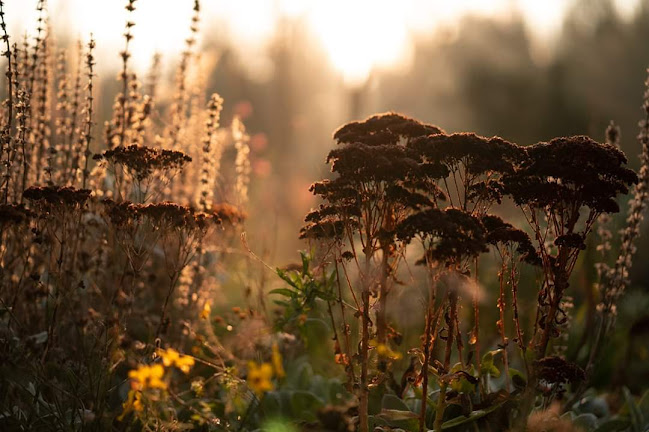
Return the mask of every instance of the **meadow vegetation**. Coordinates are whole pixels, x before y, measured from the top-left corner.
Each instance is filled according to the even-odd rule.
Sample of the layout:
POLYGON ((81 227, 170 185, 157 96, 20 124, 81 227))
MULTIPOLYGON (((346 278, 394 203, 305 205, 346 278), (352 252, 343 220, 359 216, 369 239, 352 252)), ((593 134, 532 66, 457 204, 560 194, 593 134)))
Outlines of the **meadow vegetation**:
MULTIPOLYGON (((1 36, 6 73, 0 128, 0 430, 25 430, 404 431, 649 431, 649 392, 634 396, 627 387, 592 388, 593 374, 615 327, 618 303, 624 295, 649 191, 649 79, 638 137, 641 167, 638 173, 627 167, 627 156, 619 149, 619 129, 611 123, 602 142, 587 136, 559 137, 527 146, 471 133, 456 133, 392 112, 345 124, 334 133, 335 148, 326 156, 332 175, 310 186, 322 204, 307 214, 299 235, 306 242, 298 263, 276 269, 263 262, 245 236, 245 220, 264 216, 247 212, 250 177, 249 138, 242 120, 221 123, 222 97, 208 94, 196 41, 200 20, 200 3, 196 0, 185 46, 172 84, 161 80, 154 60, 151 74, 143 80, 130 67, 133 21, 126 21, 118 84, 110 119, 97 124, 94 39, 79 44, 76 51, 55 45, 43 0, 39 0, 36 36, 19 41, 8 34, 0 0, 1 36), (594 292, 596 318, 591 327, 574 332, 572 283, 588 250, 600 255, 594 292), (404 292, 418 292, 419 308, 399 307, 404 292), (223 304, 223 289, 240 290, 241 304, 223 304), (611 228, 612 213, 627 212, 621 232, 611 228), (172 101, 158 104, 159 86, 173 87, 172 101), (568 343, 579 347, 576 355, 566 355, 568 343), (264 269, 260 283, 251 267, 264 269), (422 324, 412 329, 412 315, 422 324)), ((135 11, 137 0, 127 0, 126 10, 135 11)))

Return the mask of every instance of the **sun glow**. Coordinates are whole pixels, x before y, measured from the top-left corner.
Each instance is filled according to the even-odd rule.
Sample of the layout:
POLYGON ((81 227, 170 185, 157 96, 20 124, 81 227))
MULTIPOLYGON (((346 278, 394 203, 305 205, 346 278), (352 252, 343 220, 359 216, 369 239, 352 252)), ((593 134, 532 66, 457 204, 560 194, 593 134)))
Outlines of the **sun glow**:
MULTIPOLYGON (((550 38, 560 29, 562 18, 572 5, 574 0, 426 0, 405 0, 398 2, 382 0, 202 0, 201 32, 208 37, 215 35, 229 38, 251 68, 256 68, 263 59, 262 53, 285 22, 301 22, 326 52, 332 64, 349 85, 361 85, 375 68, 408 68, 415 37, 432 35, 440 28, 453 27, 460 17, 468 14, 500 18, 518 14, 524 18, 531 33, 542 40, 550 38)), ((133 18, 136 23, 132 48, 134 66, 141 70, 148 66, 154 53, 161 52, 166 58, 174 57, 182 51, 192 12, 192 0, 138 0, 133 18)), ((126 18, 123 0, 49 0, 48 7, 58 34, 67 31, 69 37, 80 37, 86 39, 92 31, 98 43, 99 56, 112 54, 123 45, 122 32, 126 18)), ((10 35, 22 35, 36 22, 36 0, 5 0, 10 35)), ((638 5, 639 0, 614 0, 622 16, 630 16, 638 5)))
POLYGON ((360 0, 353 2, 340 0, 317 3, 308 17, 313 30, 329 55, 334 66, 341 71, 345 80, 352 84, 358 84, 365 80, 373 68, 393 66, 407 59, 407 51, 409 34, 403 10, 396 2, 376 0, 360 0))

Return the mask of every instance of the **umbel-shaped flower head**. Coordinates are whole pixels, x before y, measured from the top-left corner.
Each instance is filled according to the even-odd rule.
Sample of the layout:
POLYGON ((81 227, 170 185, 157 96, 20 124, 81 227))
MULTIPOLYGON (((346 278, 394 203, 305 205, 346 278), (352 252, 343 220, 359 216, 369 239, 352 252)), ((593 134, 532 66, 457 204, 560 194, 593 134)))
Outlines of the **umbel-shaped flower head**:
POLYGON ((338 129, 334 134, 334 139, 340 144, 344 144, 359 143, 372 146, 375 145, 397 145, 401 139, 407 140, 428 135, 444 133, 439 127, 422 123, 418 121, 399 114, 391 113, 378 114, 370 117, 364 121, 360 122, 350 122, 338 129))
POLYGON ((417 236, 422 242, 425 249, 425 256, 417 262, 419 264, 441 264, 446 266, 460 263, 467 259, 473 258, 487 251, 486 233, 480 219, 462 210, 450 208, 443 210, 433 208, 411 214, 397 226, 397 236, 400 240, 408 242, 417 236))
POLYGON ((504 247, 509 247, 519 255, 521 261, 534 265, 540 265, 540 258, 528 235, 523 231, 502 220, 500 217, 493 215, 485 215, 480 219, 487 234, 485 238, 487 243, 497 248, 504 247))
POLYGON ((301 230, 301 238, 332 238, 341 239, 345 233, 361 232, 369 236, 367 252, 372 252, 380 230, 384 240, 392 235, 393 225, 404 217, 408 209, 436 205, 429 197, 440 198, 442 194, 434 184, 422 181, 418 175, 419 165, 407 146, 411 139, 444 132, 439 128, 393 113, 374 115, 362 122, 348 123, 333 134, 334 138, 341 146, 331 151, 326 159, 338 177, 313 184, 310 190, 326 202, 306 216, 307 225, 301 230), (369 231, 360 227, 370 227, 369 231))
POLYGON ((117 147, 96 155, 93 158, 100 161, 107 161, 116 165, 121 165, 130 171, 131 175, 139 181, 142 181, 151 176, 156 172, 180 170, 193 159, 182 152, 177 151, 153 148, 144 146, 131 145, 127 147, 117 147))
POLYGON ((455 185, 446 191, 449 196, 456 195, 455 200, 455 205, 466 208, 468 203, 481 204, 480 208, 486 209, 493 202, 500 202, 502 195, 502 184, 500 180, 502 175, 514 172, 520 161, 524 151, 521 147, 498 137, 487 138, 471 133, 457 133, 453 134, 438 134, 421 137, 412 140, 407 144, 411 154, 416 155, 421 175, 433 179, 452 178, 444 185, 455 185))
POLYGON ((628 193, 628 186, 637 182, 637 176, 632 170, 625 167, 627 160, 623 152, 614 146, 597 142, 586 136, 554 138, 549 142, 542 142, 526 148, 525 156, 519 169, 504 178, 505 190, 518 204, 536 208, 547 208, 552 209, 589 207, 593 213, 614 213, 619 211, 619 207, 615 199, 617 195, 628 193))

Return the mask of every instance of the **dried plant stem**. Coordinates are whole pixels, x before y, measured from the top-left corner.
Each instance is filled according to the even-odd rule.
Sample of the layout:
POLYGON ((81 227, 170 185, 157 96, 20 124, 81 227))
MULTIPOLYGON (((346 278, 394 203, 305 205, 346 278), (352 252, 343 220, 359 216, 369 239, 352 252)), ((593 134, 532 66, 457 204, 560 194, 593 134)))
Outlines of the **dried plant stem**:
MULTIPOLYGON (((474 312, 474 328, 471 342, 474 344, 476 368, 478 379, 481 375, 481 357, 479 331, 479 305, 478 301, 479 293, 478 272, 479 266, 478 268, 479 261, 476 256, 475 262, 474 289, 472 295, 472 304, 474 312)), ((479 379, 479 390, 480 394, 483 395, 484 391, 482 380, 479 379)), ((462 358, 461 354, 459 358, 462 358)))
MULTIPOLYGON (((122 93, 119 99, 121 122, 121 129, 119 137, 119 147, 123 146, 125 141, 127 122, 127 112, 129 92, 129 84, 128 61, 131 55, 129 51, 130 42, 133 38, 131 30, 135 23, 129 20, 126 23, 126 29, 124 33, 125 44, 124 49, 120 54, 122 58, 122 71, 119 78, 122 80, 122 93)), ((135 0, 128 0, 126 8, 130 15, 135 9, 135 0)))
POLYGON ((93 93, 93 79, 94 75, 93 70, 94 63, 93 50, 95 46, 95 42, 91 35, 90 41, 88 44, 88 52, 86 58, 86 64, 88 81, 87 86, 86 114, 85 125, 85 130, 83 135, 85 139, 85 149, 83 154, 84 158, 84 163, 82 175, 82 188, 85 188, 87 183, 89 173, 88 166, 91 153, 90 146, 92 140, 93 112, 93 104, 94 100, 93 93))
MULTIPOLYGON (((457 315, 457 305, 458 297, 456 289, 451 288, 448 293, 449 319, 447 323, 448 328, 443 367, 444 370, 439 372, 442 374, 447 374, 450 368, 451 357, 455 334, 456 330, 455 327, 457 315)), ((448 382, 443 375, 441 376, 440 391, 437 404, 434 425, 434 431, 442 431, 443 415, 447 404, 446 401, 446 393, 448 382)))
MULTIPOLYGON (((419 417, 419 428, 420 432, 427 430, 426 423, 426 412, 428 397, 428 376, 430 360, 432 355, 432 351, 436 338, 437 331, 439 323, 439 319, 444 306, 444 300, 436 311, 434 309, 436 298, 437 281, 439 276, 439 273, 432 278, 431 288, 429 292, 429 297, 426 318, 423 349, 424 359, 421 372, 422 376, 422 396, 421 407, 419 417)), ((446 294, 444 293, 441 297, 444 299, 446 294)))
MULTIPOLYGON (((568 282, 570 254, 568 247, 559 247, 558 254, 553 266, 544 269, 546 276, 546 284, 548 291, 548 298, 550 305, 547 315, 541 318, 544 322, 539 340, 535 347, 536 355, 539 359, 545 356, 549 342, 555 328, 556 315, 559 309, 563 295, 568 286, 568 282)), ((572 232, 576 221, 565 224, 567 232, 572 232)))
POLYGON ((368 363, 369 341, 370 337, 369 332, 369 305, 370 291, 368 286, 365 286, 362 293, 362 301, 361 336, 360 353, 361 371, 359 403, 359 432, 369 432, 368 418, 369 398, 369 382, 368 363))
POLYGON ((521 329, 519 314, 518 301, 518 277, 516 269, 516 266, 512 264, 510 267, 510 279, 512 294, 512 299, 513 319, 516 331, 517 343, 521 351, 524 364, 525 364, 526 370, 529 374, 529 370, 525 355, 526 350, 526 346, 523 337, 523 333, 521 329))
POLYGON ((345 306, 343 299, 341 282, 340 281, 340 277, 337 260, 334 260, 336 276, 336 281, 338 289, 338 301, 341 312, 341 316, 344 339, 344 343, 346 359, 345 370, 348 375, 349 386, 349 390, 351 390, 356 380, 353 365, 351 362, 351 352, 350 329, 346 319, 345 306))
POLYGON ((161 310, 160 317, 160 321, 156 330, 154 340, 156 340, 160 337, 163 328, 165 324, 166 315, 169 301, 174 291, 177 282, 180 276, 182 268, 174 272, 170 277, 170 281, 166 296, 161 310))
POLYGON ((505 294, 505 273, 507 269, 506 261, 503 257, 501 268, 498 273, 499 281, 499 288, 500 288, 498 301, 499 319, 497 325, 501 338, 501 342, 503 349, 503 362, 506 388, 507 392, 511 392, 511 384, 509 375, 508 346, 508 342, 505 329, 505 309, 506 305, 505 294))
MULTIPOLYGON (((382 254, 378 308, 376 313, 377 331, 377 343, 382 344, 387 344, 387 329, 388 325, 386 316, 387 312, 387 301, 389 290, 389 280, 391 273, 391 269, 390 260, 393 256, 394 246, 392 241, 388 240, 384 240, 380 242, 381 244, 382 254)), ((383 227, 387 233, 394 230, 395 219, 394 215, 394 211, 391 205, 388 205, 385 211, 386 215, 383 222, 383 227)), ((385 369, 385 365, 386 359, 380 359, 380 369, 385 369)))
POLYGON ((6 25, 4 17, 4 3, 0 0, 0 25, 3 33, 1 38, 5 43, 6 50, 3 54, 7 59, 7 72, 6 72, 8 88, 7 101, 7 113, 6 124, 0 138, 1 142, 0 153, 0 160, 3 152, 7 152, 6 172, 5 176, 2 180, 4 184, 3 200, 6 205, 8 201, 8 191, 10 179, 10 169, 11 139, 12 134, 14 101, 13 100, 13 78, 11 50, 9 42, 9 36, 6 29, 6 25))
POLYGON ((433 333, 432 326, 433 328, 433 318, 434 304, 429 297, 429 303, 427 308, 425 329, 424 336, 423 353, 424 351, 424 363, 422 366, 422 391, 421 406, 419 416, 419 431, 424 432, 426 429, 426 413, 428 394, 428 366, 430 361, 431 349, 431 341, 433 333))

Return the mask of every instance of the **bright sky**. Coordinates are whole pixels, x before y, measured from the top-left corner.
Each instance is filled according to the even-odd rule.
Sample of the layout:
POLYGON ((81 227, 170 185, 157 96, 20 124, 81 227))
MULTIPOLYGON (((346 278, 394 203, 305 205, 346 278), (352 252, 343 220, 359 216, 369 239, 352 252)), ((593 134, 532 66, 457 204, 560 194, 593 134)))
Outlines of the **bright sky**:
MULTIPOLYGON (((562 17, 575 0, 284 0, 202 0, 201 31, 208 33, 219 32, 229 36, 243 52, 254 53, 262 50, 280 26, 288 20, 300 20, 304 22, 328 54, 331 62, 349 83, 363 82, 372 69, 407 64, 413 37, 418 34, 429 34, 443 26, 451 25, 462 15, 473 14, 498 18, 520 13, 525 19, 532 34, 542 39, 552 38, 560 27, 562 17)), ((135 37, 132 48, 135 67, 145 69, 155 51, 162 52, 167 58, 181 52, 186 37, 192 12, 193 0, 137 0, 134 20, 137 24, 133 32, 135 37)), ((104 55, 116 55, 116 48, 123 45, 122 33, 126 15, 124 10, 125 0, 49 0, 48 5, 56 31, 60 34, 63 29, 86 40, 92 31, 97 41, 100 62, 104 55)), ((36 19, 35 8, 37 0, 4 0, 10 36, 22 35, 33 28, 36 19)), ((614 0, 622 16, 631 16, 641 0, 614 0)))

